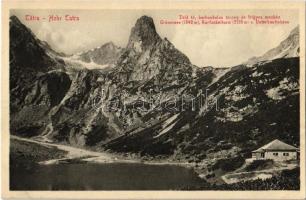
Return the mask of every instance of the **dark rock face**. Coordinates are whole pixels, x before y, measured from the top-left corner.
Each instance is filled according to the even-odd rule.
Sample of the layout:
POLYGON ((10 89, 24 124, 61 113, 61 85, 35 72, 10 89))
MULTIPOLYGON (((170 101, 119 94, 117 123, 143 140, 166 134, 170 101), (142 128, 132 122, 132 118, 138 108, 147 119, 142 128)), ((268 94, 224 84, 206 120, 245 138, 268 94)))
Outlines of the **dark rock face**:
POLYGON ((26 27, 22 24, 16 16, 12 16, 10 19, 10 86, 10 91, 12 96, 11 103, 18 105, 19 104, 23 104, 28 92, 30 91, 33 83, 37 80, 39 76, 48 71, 53 70, 64 70, 63 61, 55 56, 58 54, 55 51, 51 50, 48 44, 37 39, 31 31, 26 27))
POLYGON ((161 40, 160 36, 157 34, 154 23, 152 18, 147 16, 142 16, 142 17, 138 19, 134 27, 132 28, 129 40, 127 47, 129 49, 133 49, 137 52, 142 51, 144 51, 153 46, 158 42, 161 40))
POLYGON ((26 105, 30 104, 34 104, 39 105, 39 104, 46 105, 50 107, 57 106, 64 97, 70 86, 71 82, 70 78, 69 77, 66 73, 53 71, 50 72, 41 76, 38 76, 37 80, 34 83, 32 89, 28 94, 25 99, 25 103, 26 105))
POLYGON ((64 65, 61 59, 57 57, 59 54, 50 48, 48 44, 37 39, 32 32, 19 21, 17 17, 13 16, 10 19, 10 116, 10 129, 13 134, 30 135, 37 135, 41 133, 49 119, 48 118, 48 112, 63 99, 70 86, 71 82, 69 77, 64 71, 64 65))
POLYGON ((34 34, 27 27, 22 24, 16 16, 12 16, 10 19, 10 60, 11 66, 18 67, 34 69, 38 71, 47 71, 51 69, 59 68, 63 66, 62 60, 56 58, 51 55, 54 51, 52 53, 48 51, 48 46, 46 46, 46 43, 42 42, 34 36, 34 34))
POLYGON ((51 110, 53 108, 59 104, 66 94, 70 86, 71 82, 70 78, 66 73, 53 71, 45 74, 36 76, 31 84, 18 90, 11 91, 10 111, 11 117, 10 122, 11 132, 17 134, 25 134, 36 135, 40 134, 43 130, 45 126, 50 120, 48 114, 51 110), (31 128, 28 129, 27 127, 36 127, 34 132, 31 128))
POLYGON ((118 61, 115 73, 119 73, 119 81, 151 81, 158 85, 170 84, 171 86, 175 82, 183 82, 191 77, 192 74, 195 67, 191 64, 189 60, 185 55, 175 48, 173 44, 165 38, 166 39, 161 39, 159 35, 156 32, 154 23, 152 18, 144 16, 137 20, 136 25, 132 28, 128 44, 124 52, 118 61))
MULTIPOLYGON (((194 161, 209 158, 219 158, 239 156, 246 156, 249 151, 277 138, 294 145, 299 145, 299 58, 284 57, 268 62, 253 64, 251 68, 243 65, 222 69, 216 69, 212 67, 199 68, 191 64, 188 58, 169 41, 161 38, 156 31, 152 17, 142 16, 132 29, 128 44, 123 50, 110 43, 79 55, 79 59, 85 62, 94 62, 101 65, 112 64, 111 70, 91 69, 75 69, 73 73, 67 70, 67 66, 60 61, 61 55, 52 50, 48 45, 38 40, 16 17, 12 17, 10 28, 10 89, 11 133, 26 136, 35 136, 43 140, 66 143, 77 146, 90 146, 122 152, 133 152, 145 156, 165 155, 194 161)), ((283 45, 288 46, 297 44, 295 30, 290 38, 283 45)))

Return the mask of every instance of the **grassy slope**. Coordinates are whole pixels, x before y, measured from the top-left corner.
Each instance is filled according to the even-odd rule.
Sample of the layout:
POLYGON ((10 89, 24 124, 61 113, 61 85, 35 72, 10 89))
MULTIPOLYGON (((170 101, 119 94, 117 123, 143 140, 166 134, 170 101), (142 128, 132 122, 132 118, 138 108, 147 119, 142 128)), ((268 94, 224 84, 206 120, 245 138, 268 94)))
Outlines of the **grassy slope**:
POLYGON ((208 154, 223 151, 228 151, 234 147, 238 147, 241 152, 232 154, 239 157, 248 158, 251 151, 277 138, 289 144, 299 146, 299 96, 298 91, 290 91, 288 95, 284 93, 284 98, 278 101, 273 100, 266 95, 266 91, 271 88, 277 87, 284 78, 288 78, 294 82, 298 82, 299 66, 299 58, 293 58, 291 59, 281 59, 253 68, 239 68, 232 70, 210 87, 210 91, 215 91, 220 95, 219 102, 221 111, 217 111, 214 109, 207 111, 204 115, 198 116, 196 112, 182 112, 172 130, 158 138, 153 137, 156 128, 153 126, 143 130, 135 134, 121 137, 103 146, 107 149, 119 152, 128 152, 139 153, 143 155, 155 156, 160 155, 170 156, 175 153, 182 156, 186 155, 197 160, 203 160, 208 154), (248 114, 246 114, 241 121, 231 121, 225 117, 229 113, 244 114, 240 110, 249 106, 251 108, 248 114), (231 92, 240 86, 245 86, 245 90, 241 93, 247 97, 235 101, 226 99, 225 96, 231 97, 231 92), (221 91, 228 87, 228 92, 222 93, 221 91), (258 78, 254 73, 261 74, 258 78), (230 110, 231 106, 237 110, 230 110))
POLYGON ((195 187, 187 187, 183 189, 192 190, 299 190, 300 188, 300 169, 298 166, 297 168, 290 170, 284 170, 280 175, 264 180, 259 179, 250 181, 244 181, 237 183, 231 184, 213 185, 215 184, 204 183, 203 185, 195 187))
POLYGON ((54 147, 48 147, 33 143, 14 139, 10 139, 10 166, 12 167, 25 166, 45 160, 65 157, 66 153, 67 152, 58 149, 54 147))

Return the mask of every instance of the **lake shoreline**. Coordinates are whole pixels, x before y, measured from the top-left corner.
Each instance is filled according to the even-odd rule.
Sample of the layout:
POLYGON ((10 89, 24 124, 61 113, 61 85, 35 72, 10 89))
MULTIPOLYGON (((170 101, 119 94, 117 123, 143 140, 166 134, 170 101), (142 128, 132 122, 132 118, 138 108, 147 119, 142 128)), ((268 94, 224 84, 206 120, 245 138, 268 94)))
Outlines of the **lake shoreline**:
MULTIPOLYGON (((65 156, 63 153, 59 154, 59 157, 54 156, 48 157, 44 160, 38 160, 38 164, 42 165, 65 164, 87 163, 104 164, 118 163, 127 164, 129 163, 134 164, 142 164, 149 165, 168 166, 166 165, 185 167, 183 168, 192 169, 196 173, 199 178, 213 184, 218 184, 231 183, 226 176, 231 175, 232 177, 232 172, 222 173, 209 178, 206 177, 211 175, 209 173, 207 170, 207 164, 203 163, 188 162, 186 161, 180 162, 174 159, 168 158, 163 158, 157 159, 153 157, 141 157, 134 154, 108 152, 94 151, 70 146, 66 145, 46 142, 27 138, 23 138, 16 136, 11 136, 11 140, 23 141, 24 142, 31 143, 34 145, 40 145, 45 148, 47 147, 52 148, 56 153, 61 152, 66 152, 65 156), (57 149, 58 151, 54 150, 57 149)), ((273 171, 282 171, 280 169, 273 171)), ((266 169, 262 172, 265 173, 266 169)), ((251 171, 246 173, 252 173, 251 171)))
MULTIPOLYGON (((173 175, 171 180, 179 178, 181 171, 185 173, 185 179, 191 181, 181 189, 181 186, 175 189, 182 190, 213 190, 218 189, 223 190, 227 190, 231 188, 244 190, 259 187, 266 190, 270 188, 261 186, 264 182, 274 187, 281 189, 286 188, 295 190, 299 183, 299 167, 292 165, 281 170, 274 170, 273 176, 266 177, 269 170, 244 172, 233 171, 224 175, 218 174, 214 178, 213 182, 207 178, 207 165, 201 163, 187 162, 178 162, 171 158, 168 160, 164 158, 160 159, 155 159, 152 157, 144 157, 144 159, 135 156, 135 154, 125 154, 105 152, 98 152, 69 146, 60 144, 48 143, 27 138, 23 138, 16 136, 11 136, 10 155, 10 180, 13 180, 13 186, 20 183, 17 181, 25 177, 31 179, 28 173, 33 173, 32 169, 38 169, 43 179, 46 174, 45 170, 61 168, 68 169, 74 171, 74 167, 84 167, 84 173, 81 169, 82 174, 91 172, 85 169, 92 168, 95 170, 101 170, 109 176, 115 176, 111 171, 120 168, 120 171, 116 171, 115 174, 121 173, 120 177, 124 183, 130 179, 129 174, 136 169, 137 173, 131 173, 135 176, 139 175, 138 170, 142 171, 141 177, 152 176, 151 170, 155 170, 155 174, 164 173, 163 168, 168 170, 173 168, 176 172, 168 171, 173 175), (242 178, 247 174, 256 173, 263 174, 266 176, 256 179, 250 177, 242 178), (237 183, 232 182, 235 178, 239 179, 237 183), (195 186, 193 180, 198 180, 195 186), (191 175, 186 176, 187 170, 191 175), (156 173, 158 169, 162 170, 156 173), (149 172, 145 170, 149 168, 149 172), (281 178, 281 182, 277 181, 281 178)), ((79 172, 73 172, 73 177, 76 173, 81 179, 79 172)), ((161 176, 153 176, 158 179, 166 175, 164 174, 161 176)), ((87 175, 95 177, 96 173, 87 175)), ((136 189, 143 188, 140 184, 136 189)), ((41 181, 40 176, 36 181, 41 181)), ((116 180, 112 177, 111 181, 116 180)), ((118 185, 112 185, 114 188, 118 185)))
POLYGON ((200 178, 203 178, 199 172, 200 171, 195 169, 204 165, 198 163, 182 162, 166 160, 161 160, 150 158, 152 160, 144 160, 140 157, 134 158, 129 157, 119 153, 99 152, 66 145, 46 142, 41 141, 30 138, 25 138, 13 135, 11 135, 11 140, 16 140, 43 146, 44 147, 54 147, 61 151, 65 151, 67 155, 55 158, 39 161, 38 164, 45 165, 55 164, 62 163, 74 163, 78 162, 95 163, 135 163, 151 165, 172 165, 185 167, 190 169, 191 167, 197 173, 200 178))
POLYGON ((153 190, 179 190, 200 185, 204 182, 192 168, 182 163, 176 163, 152 161, 142 161, 138 159, 124 158, 118 155, 107 153, 94 152, 61 145, 57 148, 57 144, 49 144, 25 138, 21 138, 13 136, 11 139, 10 164, 10 189, 13 190, 153 190))

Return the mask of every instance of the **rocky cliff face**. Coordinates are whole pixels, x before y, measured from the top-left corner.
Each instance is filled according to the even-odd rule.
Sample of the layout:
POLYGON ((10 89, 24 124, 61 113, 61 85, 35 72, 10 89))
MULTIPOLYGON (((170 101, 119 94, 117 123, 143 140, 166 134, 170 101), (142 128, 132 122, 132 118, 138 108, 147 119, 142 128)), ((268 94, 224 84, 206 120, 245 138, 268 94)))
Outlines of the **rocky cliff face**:
POLYGON ((99 47, 89 50, 85 52, 82 52, 69 56, 62 55, 61 57, 64 61, 66 70, 71 74, 72 72, 73 74, 77 71, 85 69, 89 69, 90 70, 95 69, 107 71, 110 70, 115 67, 115 65, 117 61, 122 54, 123 50, 121 47, 117 47, 114 43, 110 42, 99 47))
POLYGON ((92 70, 80 70, 77 74, 68 94, 56 113, 56 125, 52 125, 57 131, 48 136, 56 139, 65 140, 72 144, 83 145, 87 144, 87 136, 99 133, 103 135, 102 139, 96 139, 94 144, 100 143, 104 143, 133 129, 141 129, 145 128, 145 123, 155 116, 160 118, 164 115, 168 116, 169 112, 164 110, 147 115, 153 108, 150 104, 160 102, 165 103, 168 99, 179 95, 188 93, 187 87, 195 81, 192 74, 197 70, 202 71, 191 64, 186 56, 180 52, 166 39, 161 39, 157 33, 152 19, 146 16, 139 19, 131 31, 130 39, 126 48, 122 50, 122 54, 118 59, 113 69, 106 72, 98 69, 92 70), (103 118, 103 122, 99 121, 106 127, 103 134, 99 131, 101 127, 97 126, 96 118, 103 118), (84 117, 70 117, 81 111, 85 113, 84 117), (74 131, 75 124, 80 124, 80 128, 74 131), (145 116, 153 115, 148 120, 145 116), (146 34, 150 34, 148 38, 146 34))
POLYGON ((57 57, 57 53, 51 49, 47 43, 43 42, 36 38, 36 36, 32 33, 30 29, 23 25, 16 16, 12 16, 10 19, 10 62, 14 67, 27 68, 33 70, 45 72, 52 69, 57 69, 63 67, 63 61, 57 57))
POLYGON ((152 18, 145 16, 138 19, 134 27, 132 28, 128 44, 124 52, 118 61, 118 66, 116 71, 120 76, 121 81, 140 81, 144 82, 150 80, 154 81, 158 84, 165 82, 172 84, 168 81, 185 81, 186 79, 191 77, 192 70, 192 66, 188 58, 174 47, 167 39, 161 39, 159 35, 156 32, 154 23, 152 18), (180 78, 177 76, 184 76, 180 78))
POLYGON ((99 47, 92 49, 88 51, 79 53, 74 56, 75 58, 87 63, 91 63, 92 62, 99 65, 114 65, 122 53, 122 48, 121 48, 117 46, 112 42, 109 42, 99 47))
POLYGON ((132 28, 127 47, 127 49, 133 50, 136 52, 141 52, 151 48, 157 43, 161 41, 160 37, 156 31, 153 19, 147 16, 143 16, 137 20, 135 26, 132 28))
MULTIPOLYGON (((76 146, 101 148, 121 152, 136 153, 142 156, 155 156, 162 155, 177 159, 206 160, 220 159, 246 156, 250 151, 273 139, 277 138, 295 145, 299 145, 299 58, 289 58, 294 54, 289 53, 269 62, 253 64, 249 67, 242 65, 224 69, 216 69, 212 67, 199 68, 191 64, 188 58, 169 41, 160 37, 156 31, 152 18, 145 16, 138 19, 132 30, 127 46, 121 49, 110 43, 94 50, 83 53, 72 59, 52 51, 42 42, 37 39, 16 17, 12 17, 10 28, 11 39, 10 60, 11 133, 27 136, 35 136, 40 139, 56 142, 64 142, 76 146), (103 65, 109 64, 114 65, 107 70, 100 68, 86 68, 88 62, 103 65), (25 50, 20 50, 24 46, 30 46, 25 50), (26 61, 30 55, 33 61, 26 61)), ((284 49, 298 50, 298 33, 295 29, 288 38, 292 38, 281 43, 280 47, 260 59, 270 59, 284 49)))
POLYGON ((70 77, 65 73, 64 62, 59 58, 59 54, 51 49, 48 44, 37 39, 33 33, 19 21, 17 17, 13 16, 10 19, 10 83, 10 114, 11 132, 26 135, 36 135, 41 133, 45 126, 46 121, 48 121, 47 114, 50 109, 58 104, 65 95, 70 86, 70 77))

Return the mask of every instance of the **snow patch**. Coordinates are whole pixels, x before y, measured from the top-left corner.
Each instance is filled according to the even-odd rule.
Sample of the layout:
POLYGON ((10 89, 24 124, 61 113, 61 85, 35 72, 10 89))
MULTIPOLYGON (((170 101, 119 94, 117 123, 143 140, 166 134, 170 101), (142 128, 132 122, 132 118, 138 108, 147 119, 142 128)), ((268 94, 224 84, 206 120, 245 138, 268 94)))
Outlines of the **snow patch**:
POLYGON ((174 115, 165 121, 162 125, 162 131, 157 135, 152 138, 157 138, 166 133, 173 128, 176 123, 176 122, 174 123, 173 124, 174 120, 176 120, 179 114, 176 114, 174 115))
POLYGON ((109 64, 101 65, 100 65, 96 63, 91 60, 92 61, 88 63, 77 59, 80 58, 76 55, 72 55, 74 56, 66 57, 61 57, 65 62, 67 64, 74 68, 79 69, 79 68, 96 69, 104 69, 110 66, 109 64))

